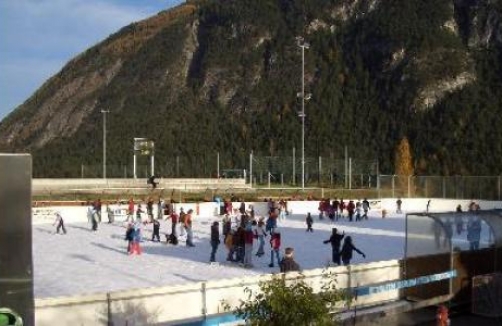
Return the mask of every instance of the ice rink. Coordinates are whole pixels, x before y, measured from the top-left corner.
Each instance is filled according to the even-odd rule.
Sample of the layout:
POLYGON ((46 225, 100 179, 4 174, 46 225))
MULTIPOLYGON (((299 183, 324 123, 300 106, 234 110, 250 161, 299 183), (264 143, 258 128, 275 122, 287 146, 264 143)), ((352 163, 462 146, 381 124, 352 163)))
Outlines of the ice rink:
MULTIPOLYGON (((102 222, 96 232, 91 231, 91 226, 86 223, 66 223, 67 235, 56 234, 53 224, 43 224, 33 225, 34 292, 36 298, 57 297, 182 284, 186 283, 278 272, 278 267, 270 268, 270 245, 267 237, 265 245, 265 255, 260 258, 253 256, 254 268, 244 268, 232 263, 225 262, 227 251, 222 242, 218 249, 216 260, 223 264, 215 265, 209 264, 210 248, 209 239, 211 223, 220 218, 212 216, 193 218, 194 239, 195 247, 187 247, 182 236, 177 246, 166 244, 164 234, 171 231, 171 221, 161 221, 161 243, 150 241, 152 233, 152 224, 143 226, 142 255, 128 255, 126 251, 127 243, 124 239, 125 233, 125 222, 117 221, 111 224, 102 222)), ((366 259, 354 252, 353 264, 403 258, 405 243, 405 214, 390 213, 385 219, 381 219, 381 210, 369 211, 369 220, 350 222, 344 219, 332 224, 329 219, 319 220, 316 211, 314 215, 314 233, 306 233, 305 215, 290 215, 283 221, 278 221, 278 229, 281 233, 281 252, 287 247, 293 247, 295 251, 295 258, 303 270, 323 267, 329 264, 331 257, 331 245, 322 243, 329 238, 333 227, 337 227, 339 231, 351 236, 356 247, 366 254, 366 259)), ((469 248, 464 236, 454 241, 454 245, 469 248)), ((431 241, 431 233, 421 235, 427 243, 431 241)), ((255 253, 258 246, 256 241, 253 248, 255 253)))

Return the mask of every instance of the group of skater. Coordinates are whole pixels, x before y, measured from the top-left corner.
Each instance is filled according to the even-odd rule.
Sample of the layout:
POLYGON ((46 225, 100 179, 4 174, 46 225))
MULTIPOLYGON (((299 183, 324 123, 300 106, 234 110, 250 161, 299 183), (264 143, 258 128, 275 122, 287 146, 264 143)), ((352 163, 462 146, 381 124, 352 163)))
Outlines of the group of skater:
MULTIPOLYGON (((277 221, 284 220, 289 213, 286 200, 275 201, 267 198, 267 214, 263 216, 256 216, 252 205, 247 206, 242 200, 238 208, 227 205, 233 201, 223 201, 223 212, 218 221, 214 221, 210 227, 210 243, 211 247, 209 262, 216 263, 216 254, 221 243, 226 247, 226 262, 233 263, 246 268, 254 268, 253 259, 260 259, 266 255, 266 249, 270 253, 268 266, 272 268, 278 266, 283 272, 300 270, 300 266, 294 259, 294 250, 291 246, 286 248, 281 253, 281 234, 277 221)), ((189 208, 186 212, 181 206, 177 212, 173 201, 154 200, 149 198, 143 202, 137 203, 131 198, 127 204, 125 220, 125 234, 124 238, 127 242, 127 254, 132 255, 138 255, 142 254, 141 243, 144 239, 142 231, 147 224, 152 224, 151 242, 161 242, 160 229, 162 220, 171 222, 170 233, 165 233, 165 243, 178 246, 180 237, 184 238, 186 247, 194 247, 192 223, 193 217, 193 210, 189 208), (154 208, 157 204, 156 215, 154 208)), ((345 265, 349 263, 354 251, 364 254, 352 244, 351 237, 344 234, 338 234, 334 227, 332 236, 324 243, 331 243, 332 249, 332 259, 334 264, 341 265, 340 258, 345 265), (345 238, 343 246, 340 241, 345 238)), ((87 215, 92 231, 98 231, 98 225, 102 222, 102 204, 101 199, 87 202, 87 215)), ((323 200, 320 205, 322 209, 320 215, 333 216, 334 221, 342 216, 344 205, 336 204, 337 200, 332 203, 323 200), (338 207, 341 212, 334 213, 329 207, 338 207)), ((57 234, 61 231, 66 234, 63 217, 60 212, 56 212, 56 219, 54 223, 57 227, 57 234)), ((307 231, 313 232, 312 226, 313 222, 312 215, 308 213, 306 219, 307 231)), ((114 223, 114 214, 107 204, 108 223, 114 223)), ((346 209, 351 212, 351 200, 346 209)), ((363 206, 369 208, 369 203, 363 206)))
POLYGON ((319 213, 319 219, 321 220, 327 217, 333 222, 337 221, 346 217, 350 222, 354 221, 368 220, 368 212, 370 209, 370 204, 367 198, 355 202, 352 200, 345 202, 343 198, 339 199, 337 198, 332 201, 329 199, 322 199, 319 203, 318 209, 319 213))
MULTIPOLYGON (((270 245, 270 262, 268 266, 272 268, 278 266, 283 271, 299 271, 300 268, 293 258, 294 249, 290 247, 286 248, 281 259, 281 234, 277 224, 277 219, 285 218, 286 206, 284 202, 279 202, 269 201, 267 214, 269 218, 255 216, 252 204, 247 211, 243 201, 238 209, 234 209, 231 215, 228 210, 223 216, 221 231, 224 244, 227 251, 226 262, 235 263, 247 268, 254 268, 253 261, 254 256, 259 259, 265 255, 265 242, 267 238, 270 245), (257 241, 257 249, 254 253, 254 245, 257 241)), ((211 228, 211 245, 212 249, 210 257, 210 262, 215 262, 215 256, 220 240, 219 222, 215 221, 211 228)))

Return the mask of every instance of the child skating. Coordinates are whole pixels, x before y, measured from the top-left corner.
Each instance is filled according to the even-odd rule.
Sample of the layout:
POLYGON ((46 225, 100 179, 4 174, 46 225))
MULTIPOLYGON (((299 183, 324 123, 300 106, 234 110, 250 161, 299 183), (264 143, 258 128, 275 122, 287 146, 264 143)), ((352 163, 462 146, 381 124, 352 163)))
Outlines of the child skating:
POLYGON ((313 228, 312 227, 313 223, 313 219, 310 212, 308 213, 307 214, 306 220, 307 228, 306 232, 313 232, 313 228))

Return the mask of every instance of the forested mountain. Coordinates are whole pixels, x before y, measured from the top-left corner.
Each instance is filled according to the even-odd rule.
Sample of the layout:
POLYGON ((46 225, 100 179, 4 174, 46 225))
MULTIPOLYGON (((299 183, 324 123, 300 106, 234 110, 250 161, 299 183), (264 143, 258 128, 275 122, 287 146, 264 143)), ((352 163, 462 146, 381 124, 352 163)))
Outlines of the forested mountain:
MULTIPOLYGON (((502 171, 502 0, 492 0, 209 0, 188 2, 143 21, 131 24, 75 58, 0 123, 0 151, 33 152, 35 176, 78 176, 81 164, 100 164, 102 152, 102 110, 110 110, 107 121, 108 161, 110 165, 131 164, 133 137, 148 137, 155 140, 157 165, 175 155, 198 158, 218 152, 227 166, 245 167, 249 154, 271 156, 301 145, 301 107, 302 57, 297 37, 301 35, 310 46, 305 52, 305 92, 312 95, 306 103, 305 148, 309 156, 342 156, 346 145, 355 159, 378 158, 381 173, 394 173, 394 156, 398 145, 404 137, 409 141, 415 174, 500 175, 502 171)), ((184 166, 186 173, 195 176, 204 174, 194 164, 184 166)))

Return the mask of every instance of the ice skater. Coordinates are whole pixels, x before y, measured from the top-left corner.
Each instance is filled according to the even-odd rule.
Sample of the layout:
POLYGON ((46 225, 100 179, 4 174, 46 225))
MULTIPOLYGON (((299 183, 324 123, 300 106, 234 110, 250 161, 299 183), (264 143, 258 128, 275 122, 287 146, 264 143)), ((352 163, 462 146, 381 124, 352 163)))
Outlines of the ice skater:
POLYGON ((340 254, 344 265, 349 265, 351 260, 353 256, 353 251, 357 252, 363 256, 363 258, 366 258, 366 255, 361 251, 353 245, 351 236, 347 236, 344 241, 340 254))
POLYGON ((212 263, 216 261, 215 258, 216 253, 220 242, 219 235, 220 237, 219 230, 219 222, 215 221, 214 221, 211 227, 210 234, 211 253, 210 258, 210 262, 212 263))
POLYGON ((57 224, 56 233, 59 234, 59 233, 62 228, 63 234, 67 234, 66 229, 64 225, 64 221, 62 216, 60 212, 59 211, 55 213, 56 217, 55 221, 53 225, 56 226, 57 224))
POLYGON ((340 247, 342 239, 345 237, 345 233, 340 234, 337 232, 337 228, 333 228, 332 230, 332 234, 328 240, 323 241, 324 244, 330 243, 332 248, 332 262, 338 265, 341 265, 340 260, 340 247))
POLYGON ((275 228, 271 230, 271 237, 270 241, 271 249, 271 261, 269 265, 269 267, 273 268, 274 266, 274 254, 276 257, 277 263, 279 266, 280 262, 280 254, 281 238, 281 234, 275 228))
POLYGON ((370 206, 369 202, 366 197, 362 202, 363 212, 364 210, 364 215, 361 217, 363 218, 367 220, 368 220, 368 214, 367 216, 369 209, 370 211, 370 206))
POLYGON ((155 219, 153 221, 153 230, 151 242, 155 242, 155 240, 156 238, 159 243, 160 241, 160 224, 159 220, 155 219))
POLYGON ((244 267, 248 268, 252 268, 253 266, 252 261, 253 251, 254 233, 252 227, 250 223, 249 222, 246 226, 244 236, 244 267))
POLYGON ((134 236, 134 225, 131 223, 133 222, 128 222, 126 229, 125 237, 124 241, 125 240, 128 242, 127 247, 127 252, 128 254, 132 254, 132 244, 134 236))
POLYGON ((308 212, 307 215, 306 220, 307 228, 306 232, 313 232, 313 228, 312 227, 313 223, 313 219, 310 212, 308 212))
POLYGON ((186 234, 187 232, 186 245, 187 246, 192 247, 196 247, 195 246, 193 243, 193 239, 192 220, 192 216, 193 210, 191 209, 189 209, 185 215, 184 223, 186 234))
POLYGON ((134 254, 141 255, 141 250, 140 243, 142 239, 141 230, 141 223, 136 222, 133 227, 132 236, 131 249, 129 253, 130 255, 134 254))
POLYGON ((285 254, 279 265, 280 265, 280 270, 283 274, 284 273, 292 271, 297 271, 297 272, 301 271, 299 264, 294 260, 294 249, 289 247, 285 249, 285 254))
MULTIPOLYGON (((402 202, 401 198, 398 198, 397 202, 396 200, 396 212, 397 214, 401 214, 402 212, 402 202)), ((427 210, 428 212, 428 209, 427 210)))
POLYGON ((259 246, 257 251, 256 256, 260 257, 264 255, 265 254, 264 250, 265 238, 267 234, 265 229, 265 225, 263 221, 264 220, 259 220, 259 221, 255 230, 255 236, 258 240, 259 246))

